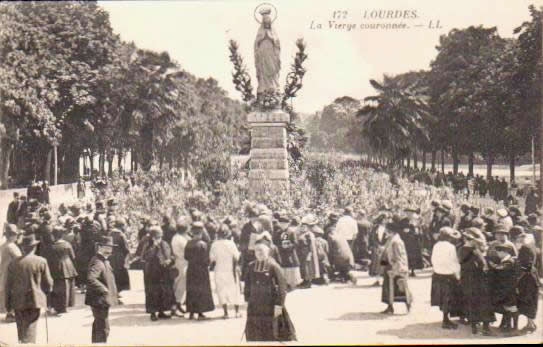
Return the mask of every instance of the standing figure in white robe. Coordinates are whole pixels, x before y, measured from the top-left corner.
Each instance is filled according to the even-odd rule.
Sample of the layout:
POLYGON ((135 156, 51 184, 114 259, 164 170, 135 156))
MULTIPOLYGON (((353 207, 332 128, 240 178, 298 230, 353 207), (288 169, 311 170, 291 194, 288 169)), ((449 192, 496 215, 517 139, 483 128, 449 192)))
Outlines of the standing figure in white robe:
POLYGON ((185 254, 185 248, 190 238, 187 233, 188 225, 182 217, 177 224, 177 232, 173 237, 171 243, 172 252, 175 258, 175 262, 174 266, 177 271, 177 276, 174 281, 173 285, 174 293, 177 305, 177 309, 182 313, 186 312, 181 308, 186 292, 186 274, 188 263, 184 256, 185 254))
POLYGON ((230 239, 231 235, 228 226, 223 224, 220 228, 218 234, 218 240, 214 241, 210 250, 210 262, 214 267, 215 289, 220 304, 224 310, 224 318, 228 318, 228 305, 234 305, 236 318, 242 317, 239 311, 239 306, 241 302, 240 275, 238 267, 238 262, 240 258, 240 254, 234 242, 230 239))

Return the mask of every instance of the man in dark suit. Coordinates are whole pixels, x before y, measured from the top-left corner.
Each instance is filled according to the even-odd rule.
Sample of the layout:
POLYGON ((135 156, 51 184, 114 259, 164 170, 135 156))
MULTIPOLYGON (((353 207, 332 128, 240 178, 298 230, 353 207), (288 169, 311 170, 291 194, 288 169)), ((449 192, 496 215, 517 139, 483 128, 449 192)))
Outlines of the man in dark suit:
POLYGON ((74 265, 75 255, 71 244, 62 239, 66 232, 62 226, 58 226, 53 229, 54 244, 51 247, 51 255, 49 264, 54 283, 51 299, 51 303, 57 314, 66 313, 66 308, 75 305, 75 279, 78 275, 74 265))
POLYGON ((20 203, 19 198, 19 194, 15 191, 13 194, 13 201, 8 205, 7 218, 7 223, 10 224, 17 224, 17 213, 19 209, 20 203))
POLYGON ((118 304, 118 294, 113 271, 107 259, 111 256, 114 245, 112 237, 102 236, 96 243, 96 255, 91 259, 88 267, 87 284, 87 288, 85 304, 91 306, 92 311, 94 318, 92 329, 92 343, 106 343, 110 329, 108 320, 109 308, 118 304))
POLYGON ((18 335, 18 339, 20 343, 36 343, 36 330, 41 308, 47 308, 47 301, 46 296, 52 288, 53 282, 46 259, 45 259, 34 254, 39 241, 37 241, 34 234, 30 234, 23 237, 21 243, 21 247, 24 255, 11 263, 8 268, 8 274, 6 286, 6 307, 8 311, 14 309, 18 335))

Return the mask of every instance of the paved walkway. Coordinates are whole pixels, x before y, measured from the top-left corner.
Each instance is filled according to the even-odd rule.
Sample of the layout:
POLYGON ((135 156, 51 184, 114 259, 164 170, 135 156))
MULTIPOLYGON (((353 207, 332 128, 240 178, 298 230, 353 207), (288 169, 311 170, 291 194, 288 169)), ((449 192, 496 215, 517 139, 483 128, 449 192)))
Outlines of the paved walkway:
MULTIPOLYGON (((299 342, 305 344, 405 344, 488 343, 537 343, 543 341, 543 318, 541 301, 538 317, 538 329, 534 334, 514 337, 494 337, 472 336, 469 327, 461 326, 455 331, 440 329, 441 312, 429 305, 431 272, 424 272, 409 280, 415 299, 411 312, 407 316, 404 304, 396 304, 396 315, 388 316, 378 313, 385 308, 380 302, 380 288, 372 286, 374 278, 368 278, 366 273, 360 273, 357 287, 347 284, 336 284, 291 292, 287 298, 287 307, 296 328, 299 342)), ((175 345, 188 344, 227 345, 240 344, 245 322, 245 307, 243 307, 244 318, 222 320, 222 310, 218 309, 209 314, 210 320, 202 322, 179 318, 152 322, 145 312, 141 271, 131 271, 132 290, 123 294, 124 305, 113 308, 110 314, 111 331, 109 343, 113 345, 175 345)), ((81 304, 84 298, 79 294, 77 306, 61 317, 48 317, 49 344, 90 344, 92 316, 89 308, 81 304)), ((0 341, 12 345, 17 341, 15 324, 0 323, 0 341)), ((46 325, 43 315, 38 326, 38 343, 46 344, 46 325)), ((521 328, 527 323, 523 316, 520 320, 521 328)))

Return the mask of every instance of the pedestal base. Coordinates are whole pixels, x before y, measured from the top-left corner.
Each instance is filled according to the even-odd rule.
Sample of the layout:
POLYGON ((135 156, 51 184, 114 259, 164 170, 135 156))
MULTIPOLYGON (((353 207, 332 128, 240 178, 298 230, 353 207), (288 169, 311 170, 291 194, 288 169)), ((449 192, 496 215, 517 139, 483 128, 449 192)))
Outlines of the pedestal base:
POLYGON ((288 114, 279 110, 273 111, 258 111, 250 113, 247 118, 251 128, 251 141, 249 181, 249 189, 251 197, 258 199, 258 196, 269 193, 275 195, 279 195, 289 191, 289 180, 286 126, 290 119, 288 114))

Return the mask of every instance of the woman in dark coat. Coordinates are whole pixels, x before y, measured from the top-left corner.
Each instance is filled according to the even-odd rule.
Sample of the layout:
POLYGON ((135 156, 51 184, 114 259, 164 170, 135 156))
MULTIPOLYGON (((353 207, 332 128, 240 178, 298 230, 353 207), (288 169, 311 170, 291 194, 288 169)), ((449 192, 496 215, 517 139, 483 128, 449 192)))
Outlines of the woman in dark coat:
POLYGON ((111 231, 110 235, 113 239, 113 241, 116 246, 113 250, 112 255, 109 260, 114 272, 117 289, 119 293, 124 290, 130 290, 130 282, 127 263, 127 258, 130 253, 128 246, 128 242, 124 232, 126 225, 126 221, 122 218, 117 218, 114 223, 115 228, 111 231))
POLYGON ((528 320, 528 324, 522 329, 528 333, 534 332, 537 328, 534 322, 537 313, 538 305, 538 300, 539 282, 536 269, 535 270, 536 252, 534 245, 523 245, 519 251, 518 259, 519 275, 516 288, 517 290, 517 302, 519 314, 525 315, 528 320))
POLYGON ((486 241, 483 234, 479 229, 473 228, 467 228, 464 234, 465 242, 459 253, 459 260, 461 267, 461 285, 464 296, 464 311, 471 324, 473 334, 477 334, 477 323, 483 322, 483 335, 489 336, 491 333, 489 327, 490 323, 496 321, 490 296, 490 290, 488 278, 488 266, 484 254, 484 250, 486 247, 486 241))
POLYGON ((150 230, 151 241, 143 252, 143 259, 145 263, 146 280, 147 280, 146 310, 151 313, 151 320, 155 321, 159 319, 167 319, 171 317, 163 312, 171 309, 176 305, 170 278, 170 269, 172 265, 172 254, 170 246, 166 242, 162 240, 162 229, 158 226, 152 226, 150 230))
POLYGON ((255 252, 256 260, 250 263, 248 267, 244 291, 245 300, 248 302, 247 313, 247 318, 245 330, 247 341, 295 341, 296 337, 295 330, 287 311, 284 305, 287 292, 287 284, 280 267, 270 256, 270 246, 271 242, 264 237, 256 241, 255 248, 255 252))
MULTIPOLYGON (((414 270, 418 270, 423 269, 423 261, 422 252, 421 239, 418 226, 414 224, 416 220, 415 218, 411 219, 407 218, 404 218, 401 223, 402 223, 402 231, 400 234, 400 236, 404 242, 406 249, 408 260, 408 267, 411 273, 410 274, 411 277, 415 277, 415 273, 414 270)), ((417 214, 418 211, 412 208, 405 209, 405 211, 414 215, 417 214)))
POLYGON ((184 257, 188 262, 186 277, 186 284, 187 288, 186 295, 186 311, 190 313, 189 319, 193 319, 194 313, 198 313, 198 319, 201 320, 208 318, 202 313, 215 310, 212 294, 210 281, 209 268, 210 261, 208 244, 202 240, 204 226, 202 222, 193 222, 191 229, 193 238, 186 244, 184 257))

